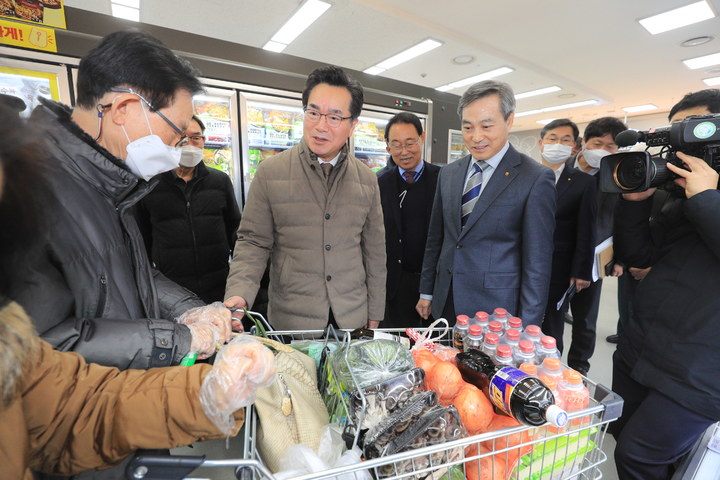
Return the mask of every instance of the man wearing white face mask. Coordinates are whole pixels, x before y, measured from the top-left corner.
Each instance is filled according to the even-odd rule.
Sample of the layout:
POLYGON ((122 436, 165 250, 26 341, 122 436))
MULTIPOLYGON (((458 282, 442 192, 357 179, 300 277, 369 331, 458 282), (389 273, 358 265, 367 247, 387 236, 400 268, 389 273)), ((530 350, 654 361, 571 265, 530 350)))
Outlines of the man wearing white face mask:
POLYGON ((193 116, 181 145, 182 153, 179 166, 173 170, 158 175, 158 184, 152 192, 141 200, 137 209, 138 224, 143 235, 150 260, 166 276, 180 285, 194 292, 207 303, 223 300, 229 268, 229 260, 236 238, 236 231, 240 221, 240 213, 230 179, 224 172, 206 166, 202 161, 205 142, 205 126, 198 117, 193 116))
POLYGON ((152 189, 155 182, 147 183, 153 176, 177 167, 181 152, 176 146, 192 119, 192 95, 202 90, 194 68, 149 34, 137 31, 123 31, 108 35, 81 60, 78 73, 77 104, 73 109, 45 99, 33 112, 28 125, 43 132, 53 175, 49 186, 60 202, 51 206, 53 223, 47 228, 43 251, 19 271, 13 282, 14 297, 29 313, 39 334, 58 350, 77 352, 91 362, 127 369, 174 365, 190 352, 209 357, 230 334, 230 312, 217 314, 193 293, 171 281, 151 267, 131 208, 152 189), (194 307, 204 307, 193 316, 204 320, 187 326, 175 322, 180 315, 194 307))
POLYGON ((564 163, 570 158, 579 131, 577 125, 568 119, 556 119, 549 123, 542 129, 539 144, 543 164, 555 172, 556 196, 555 230, 553 239, 554 245, 549 295, 542 328, 545 333, 556 338, 558 349, 563 352, 564 315, 569 305, 565 301, 558 310, 557 304, 572 284, 578 293, 590 285, 595 243, 595 218, 597 209, 595 181, 591 176, 564 163))
MULTIPOLYGON (((601 192, 598 185, 599 179, 598 171, 602 160, 605 156, 616 153, 618 148, 614 138, 621 132, 628 129, 622 121, 611 117, 603 117, 588 123, 583 135, 583 148, 576 157, 571 157, 566 163, 566 167, 571 166, 595 177, 596 185, 597 212, 595 227, 595 244, 600 245, 613 235, 614 209, 619 195, 601 192)), ((573 317, 573 327, 572 344, 568 353, 568 365, 584 374, 588 372, 590 365, 589 360, 594 352, 596 336, 596 323, 599 310, 602 285, 602 278, 598 278, 587 287, 573 297, 570 303, 570 307, 573 317)), ((618 263, 611 262, 606 273, 613 276, 623 275, 623 266, 618 263)))

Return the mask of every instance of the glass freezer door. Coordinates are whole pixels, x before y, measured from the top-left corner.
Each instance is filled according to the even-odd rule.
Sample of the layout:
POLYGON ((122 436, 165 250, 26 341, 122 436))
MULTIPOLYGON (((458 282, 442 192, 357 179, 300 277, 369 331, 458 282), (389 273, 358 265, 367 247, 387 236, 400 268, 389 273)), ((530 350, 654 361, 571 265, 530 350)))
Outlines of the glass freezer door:
POLYGON ((24 101, 27 107, 20 115, 26 119, 39 103, 41 97, 52 99, 67 104, 71 103, 66 68, 58 65, 49 65, 40 63, 10 59, 4 59, 0 68, 0 93, 19 97, 24 101))
POLYGON ((206 128, 205 133, 206 141, 203 156, 203 160, 206 166, 220 170, 229 175, 235 187, 235 194, 239 203, 241 199, 241 175, 238 167, 239 163, 239 145, 237 137, 234 133, 237 129, 237 102, 234 90, 206 87, 206 93, 192 97, 195 114, 201 119, 206 128))
POLYGON ((303 113, 300 99, 277 97, 259 94, 241 92, 241 111, 243 123, 243 173, 246 196, 258 166, 263 160, 290 148, 301 141, 303 133, 303 113))
MULTIPOLYGON (((361 114, 353 136, 353 144, 355 156, 362 161, 375 172, 386 166, 390 156, 386 149, 385 136, 385 130, 388 122, 398 111, 390 113, 375 111, 363 110, 361 114)), ((418 114, 424 130, 426 130, 427 120, 425 116, 418 114)), ((426 154, 429 150, 428 141, 426 140, 423 159, 427 158, 426 154)))

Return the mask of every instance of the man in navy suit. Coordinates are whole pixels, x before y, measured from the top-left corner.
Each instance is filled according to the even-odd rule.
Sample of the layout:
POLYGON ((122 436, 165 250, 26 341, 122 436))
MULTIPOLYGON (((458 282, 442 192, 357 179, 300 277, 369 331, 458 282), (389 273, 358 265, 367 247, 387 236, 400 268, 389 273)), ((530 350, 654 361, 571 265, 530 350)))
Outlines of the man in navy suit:
POLYGON ((386 311, 383 328, 414 327, 424 324, 415 309, 418 297, 420 278, 426 241, 438 175, 440 168, 422 160, 425 135, 420 119, 412 113, 401 112, 390 119, 385 130, 386 147, 395 165, 378 179, 384 217, 387 260, 386 301, 386 311))
POLYGON ((579 130, 576 124, 568 119, 556 119, 549 123, 542 129, 539 143, 542 159, 542 164, 552 169, 555 175, 557 209, 555 216, 554 248, 548 302, 542 327, 545 333, 556 338, 558 348, 563 351, 564 314, 569 304, 566 300, 559 310, 557 304, 563 296, 570 285, 574 285, 577 292, 591 285, 595 243, 595 218, 597 210, 596 189, 593 177, 565 164, 571 156, 579 130))
POLYGON ((443 168, 440 173, 431 218, 420 285, 420 297, 416 309, 424 319, 431 314, 436 317, 454 318, 456 314, 474 315, 476 311, 491 311, 497 307, 502 307, 522 318, 525 325, 541 325, 544 316, 550 278, 555 218, 555 197, 554 176, 551 170, 517 151, 507 141, 514 120, 515 100, 511 87, 504 82, 484 81, 473 85, 461 97, 457 113, 461 116, 464 141, 471 154, 443 168))

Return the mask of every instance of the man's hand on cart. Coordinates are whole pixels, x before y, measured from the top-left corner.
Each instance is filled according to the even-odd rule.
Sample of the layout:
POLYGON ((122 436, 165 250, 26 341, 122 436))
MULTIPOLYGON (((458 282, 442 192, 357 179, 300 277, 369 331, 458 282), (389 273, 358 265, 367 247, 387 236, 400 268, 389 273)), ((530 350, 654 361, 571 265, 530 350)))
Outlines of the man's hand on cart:
POLYGON ((232 296, 225 300, 224 306, 231 310, 231 322, 232 330, 240 332, 244 330, 241 319, 243 318, 244 312, 248 307, 245 299, 239 296, 232 296))
POLYGON ((430 300, 420 298, 416 306, 416 310, 421 317, 426 320, 430 317, 432 301, 430 300))
POLYGON ((379 327, 380 322, 375 320, 368 320, 367 325, 366 323, 366 328, 371 329, 375 329, 379 327))
POLYGON ((192 342, 191 351, 197 352, 200 358, 206 358, 214 354, 218 347, 230 340, 232 335, 231 324, 231 315, 227 308, 220 302, 214 302, 212 304, 188 310, 177 319, 178 323, 186 325, 190 328, 192 336, 192 342), (213 329, 208 327, 209 325, 215 328, 213 329))

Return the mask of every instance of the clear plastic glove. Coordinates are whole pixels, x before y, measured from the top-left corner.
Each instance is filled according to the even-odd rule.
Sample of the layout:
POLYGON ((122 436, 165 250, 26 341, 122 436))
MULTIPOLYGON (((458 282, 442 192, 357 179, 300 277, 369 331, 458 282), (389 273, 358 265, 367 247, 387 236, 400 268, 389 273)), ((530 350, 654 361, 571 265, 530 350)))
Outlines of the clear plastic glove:
POLYGON ((243 335, 235 338, 219 352, 212 369, 204 379, 201 389, 200 402, 207 417, 226 435, 230 435, 235 424, 233 416, 234 412, 254 402, 256 390, 269 385, 275 379, 274 356, 272 352, 260 342, 249 336, 243 335))
POLYGON ((220 345, 226 343, 231 337, 231 313, 225 305, 221 302, 215 302, 207 306, 193 308, 183 313, 177 320, 177 322, 188 326, 197 323, 210 323, 214 325, 218 328, 220 345))
POLYGON ((217 326, 211 323, 198 323, 187 325, 190 330, 192 339, 191 342, 190 352, 194 352, 198 354, 198 359, 205 359, 215 354, 222 345, 220 338, 220 332, 217 326))

